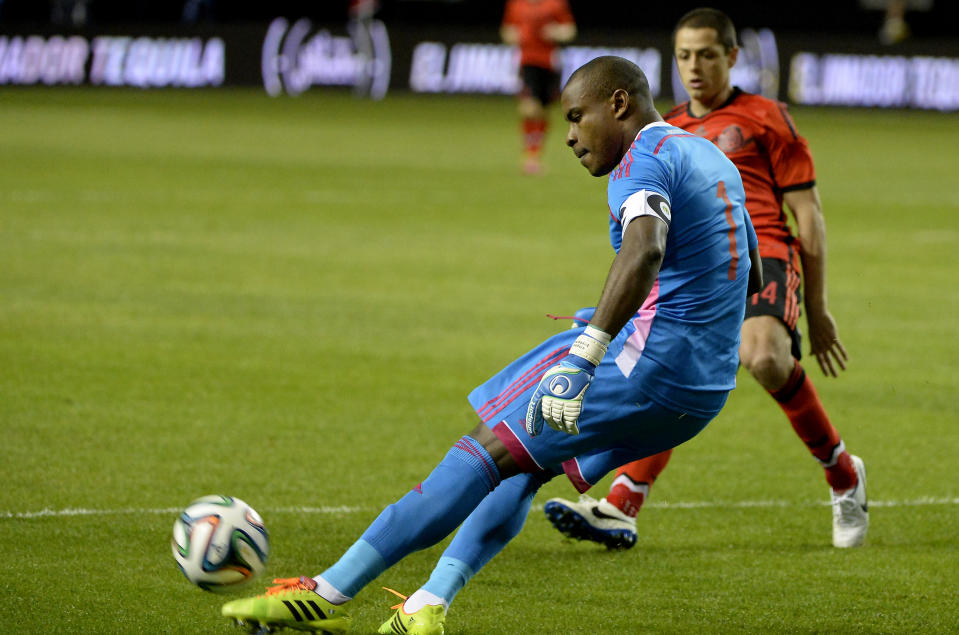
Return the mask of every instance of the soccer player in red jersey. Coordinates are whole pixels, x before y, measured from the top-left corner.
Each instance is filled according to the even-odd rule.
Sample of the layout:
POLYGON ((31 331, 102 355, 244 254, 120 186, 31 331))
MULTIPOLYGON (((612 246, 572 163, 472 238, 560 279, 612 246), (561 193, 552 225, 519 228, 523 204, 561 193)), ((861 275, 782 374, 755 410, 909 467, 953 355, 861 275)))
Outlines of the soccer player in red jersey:
POLYGON ((520 50, 520 71, 522 86, 519 95, 519 113, 521 118, 525 156, 523 168, 526 173, 535 174, 541 171, 540 153, 547 128, 546 108, 559 96, 559 76, 556 55, 558 45, 572 41, 576 34, 576 25, 566 0, 507 0, 500 32, 502 40, 507 44, 518 46, 520 50))
MULTIPOLYGON (((674 52, 681 79, 691 98, 663 116, 668 123, 712 140, 738 167, 745 187, 747 208, 759 239, 765 283, 762 291, 748 298, 740 350, 740 362, 774 399, 789 420, 796 433, 824 469, 833 504, 833 544, 837 547, 861 546, 868 528, 864 465, 860 458, 849 454, 802 365, 799 328, 800 302, 804 300, 811 352, 825 375, 835 377, 846 367, 847 355, 827 305, 825 227, 811 152, 782 103, 742 91, 730 83, 730 72, 738 56, 735 27, 727 15, 712 8, 693 9, 680 19, 674 32, 674 52), (799 236, 792 235, 782 203, 792 210, 799 236)), ((554 498, 545 505, 547 514, 557 529, 573 537, 598 541, 615 548, 630 548, 636 541, 635 518, 657 476, 669 461, 672 450, 620 467, 607 497, 599 502, 585 496, 577 503, 554 498)))

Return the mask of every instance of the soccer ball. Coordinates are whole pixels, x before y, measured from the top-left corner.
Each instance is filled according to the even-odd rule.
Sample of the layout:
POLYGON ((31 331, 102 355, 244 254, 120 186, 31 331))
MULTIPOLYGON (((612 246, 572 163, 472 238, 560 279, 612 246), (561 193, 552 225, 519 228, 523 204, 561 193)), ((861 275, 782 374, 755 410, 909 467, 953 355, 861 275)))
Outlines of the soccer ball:
POLYGON ((251 580, 263 571, 269 552, 269 538, 264 524, 258 513, 242 500, 230 496, 210 495, 193 501, 180 515, 174 523, 171 540, 172 553, 183 574, 193 583, 205 590, 211 591, 241 584, 251 580))

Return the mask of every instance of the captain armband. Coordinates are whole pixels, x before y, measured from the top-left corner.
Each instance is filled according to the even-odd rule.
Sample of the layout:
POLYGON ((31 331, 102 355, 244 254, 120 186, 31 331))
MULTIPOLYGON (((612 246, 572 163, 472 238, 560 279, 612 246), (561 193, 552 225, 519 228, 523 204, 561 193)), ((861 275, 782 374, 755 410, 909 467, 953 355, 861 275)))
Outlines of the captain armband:
POLYGON ((643 189, 632 194, 625 200, 620 209, 621 224, 624 232, 629 223, 636 218, 643 216, 653 216, 665 222, 668 229, 671 223, 671 208, 668 200, 660 194, 652 191, 643 189))

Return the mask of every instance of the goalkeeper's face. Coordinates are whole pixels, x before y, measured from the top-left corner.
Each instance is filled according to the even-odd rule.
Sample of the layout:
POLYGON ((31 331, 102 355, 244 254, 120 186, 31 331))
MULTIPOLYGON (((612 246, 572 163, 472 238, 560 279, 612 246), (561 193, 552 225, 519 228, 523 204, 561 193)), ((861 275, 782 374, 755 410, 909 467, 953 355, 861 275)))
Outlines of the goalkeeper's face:
POLYGON ((620 161, 624 154, 621 123, 617 118, 617 105, 613 98, 603 99, 596 96, 589 86, 589 82, 574 77, 563 90, 561 101, 563 112, 569 126, 566 142, 584 167, 594 176, 602 176, 608 174, 620 161))

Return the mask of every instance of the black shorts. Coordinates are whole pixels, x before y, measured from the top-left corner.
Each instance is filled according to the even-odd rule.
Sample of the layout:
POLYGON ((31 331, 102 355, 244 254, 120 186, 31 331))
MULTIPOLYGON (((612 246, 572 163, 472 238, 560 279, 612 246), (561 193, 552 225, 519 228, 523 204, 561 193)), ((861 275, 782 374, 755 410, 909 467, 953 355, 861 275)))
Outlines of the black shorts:
POLYGON ((520 74, 523 85, 521 91, 522 96, 535 98, 545 107, 559 98, 559 74, 550 69, 534 66, 525 65, 520 67, 520 74))
POLYGON ((801 313, 801 282, 800 273, 790 261, 762 257, 764 286, 763 290, 747 298, 745 319, 763 315, 767 315, 779 318, 784 324, 789 332, 792 342, 792 354, 797 360, 801 359, 801 334, 798 327, 798 319, 801 313))

